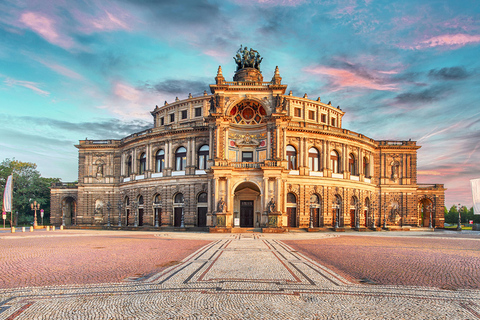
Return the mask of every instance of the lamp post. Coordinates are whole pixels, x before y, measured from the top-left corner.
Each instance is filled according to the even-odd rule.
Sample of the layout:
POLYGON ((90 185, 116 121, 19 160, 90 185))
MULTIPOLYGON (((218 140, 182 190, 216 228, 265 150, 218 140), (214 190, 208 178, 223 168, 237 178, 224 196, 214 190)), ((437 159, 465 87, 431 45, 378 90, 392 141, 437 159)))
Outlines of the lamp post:
POLYGON ((181 219, 181 223, 180 227, 183 228, 185 227, 184 221, 185 209, 185 208, 188 204, 188 200, 184 199, 183 198, 183 203, 181 219))
POLYGON ((112 208, 110 201, 108 201, 106 206, 107 210, 107 227, 110 227, 111 226, 110 221, 110 212, 112 208))
POLYGON ((136 201, 132 201, 132 206, 134 210, 135 214, 134 227, 138 227, 138 214, 137 210, 138 206, 138 202, 136 201))
POLYGON ((372 229, 375 229, 376 225, 375 227, 375 214, 376 206, 376 202, 377 201, 373 200, 370 205, 371 206, 372 214, 372 229))
POLYGON ((312 230, 313 226, 313 208, 311 205, 310 210, 310 221, 309 228, 311 228, 312 230))
POLYGON ((119 200, 117 204, 118 210, 119 211, 118 214, 118 227, 121 227, 121 213, 123 205, 122 200, 119 200))
POLYGON ((384 215, 383 228, 385 229, 387 228, 386 221, 386 212, 388 208, 388 205, 385 203, 383 203, 382 206, 382 210, 384 211, 384 215))
POLYGON ((333 200, 333 206, 335 209, 335 229, 339 228, 339 213, 341 204, 341 200, 337 198, 338 199, 333 200))
POLYGON ((362 204, 358 199, 355 204, 355 227, 357 231, 359 230, 360 226, 359 218, 360 216, 360 212, 362 208, 362 204))
POLYGON ((433 205, 431 204, 429 204, 426 209, 428 210, 429 214, 429 227, 430 229, 434 228, 432 226, 432 217, 433 205))
POLYGON ((31 210, 35 211, 34 212, 34 227, 37 227, 37 220, 36 211, 40 209, 40 204, 35 201, 33 202, 35 203, 31 203, 31 210))
POLYGON ((458 207, 458 222, 457 231, 461 231, 462 230, 461 223, 461 215, 460 211, 461 209, 461 205, 459 202, 458 207))

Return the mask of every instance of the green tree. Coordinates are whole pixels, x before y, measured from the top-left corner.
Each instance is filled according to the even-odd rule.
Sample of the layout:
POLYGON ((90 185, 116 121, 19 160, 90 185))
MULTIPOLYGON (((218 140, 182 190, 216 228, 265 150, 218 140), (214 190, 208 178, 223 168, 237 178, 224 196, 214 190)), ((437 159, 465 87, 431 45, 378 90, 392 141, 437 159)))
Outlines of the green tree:
MULTIPOLYGON (((13 174, 13 194, 12 209, 15 220, 15 212, 19 212, 18 223, 22 224, 26 224, 33 221, 33 212, 29 205, 34 201, 40 204, 40 208, 45 210, 44 221, 49 221, 50 209, 50 187, 52 183, 59 182, 60 178, 43 178, 39 172, 35 163, 23 162, 13 159, 5 159, 0 164, 0 190, 2 196, 0 200, 3 203, 3 194, 7 178, 11 174, 13 174)), ((12 225, 10 219, 11 215, 7 215, 7 218, 12 225)), ((37 211, 38 217, 40 217, 37 211)))
MULTIPOLYGON (((450 209, 446 215, 445 216, 445 222, 450 224, 454 224, 458 223, 458 211, 456 206, 454 205, 452 205, 450 209)), ((446 211, 446 208, 445 209, 446 211)))

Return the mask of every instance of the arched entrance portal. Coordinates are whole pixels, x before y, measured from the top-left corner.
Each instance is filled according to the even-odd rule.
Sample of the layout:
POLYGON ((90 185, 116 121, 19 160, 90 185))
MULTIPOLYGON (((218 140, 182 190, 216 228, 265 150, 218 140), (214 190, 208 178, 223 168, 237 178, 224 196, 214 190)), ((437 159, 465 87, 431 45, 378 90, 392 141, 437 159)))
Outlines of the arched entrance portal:
POLYGON ((430 211, 432 211, 432 226, 434 226, 433 206, 433 202, 429 199, 427 198, 423 198, 419 201, 418 206, 418 211, 419 223, 418 221, 419 226, 428 227, 429 227, 430 219, 430 215, 431 215, 430 211))
POLYGON ((72 197, 67 197, 63 199, 62 206, 62 225, 66 225, 67 226, 71 225, 75 225, 76 221, 75 222, 76 214, 76 202, 74 198, 72 197))
POLYGON ((251 182, 244 182, 235 187, 234 200, 234 218, 238 219, 239 225, 241 227, 247 228, 250 227, 260 227, 260 204, 261 192, 259 188, 255 183, 251 182))

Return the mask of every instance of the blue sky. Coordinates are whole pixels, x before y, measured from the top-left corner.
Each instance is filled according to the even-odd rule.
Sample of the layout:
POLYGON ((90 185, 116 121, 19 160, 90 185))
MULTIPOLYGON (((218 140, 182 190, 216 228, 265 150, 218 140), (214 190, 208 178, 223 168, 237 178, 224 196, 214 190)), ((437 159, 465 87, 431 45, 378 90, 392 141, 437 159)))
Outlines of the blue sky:
POLYGON ((469 179, 480 178, 480 2, 476 0, 448 1, 379 1, 375 0, 315 1, 289 0, 188 0, 46 1, 3 0, 0 4, 0 116, 1 122, 0 159, 10 158, 37 163, 43 177, 60 177, 64 182, 77 180, 77 149, 73 146, 81 139, 119 138, 152 126, 151 112, 156 105, 192 94, 199 95, 213 82, 219 64, 226 79, 232 79, 235 66, 232 58, 240 44, 257 49, 263 57, 262 71, 267 81, 278 64, 283 81, 295 95, 330 101, 345 111, 343 127, 366 135, 374 139, 415 140, 423 147, 418 151, 418 179, 420 183, 444 183, 447 189, 446 200, 447 206, 460 202, 468 206, 472 204, 469 179))

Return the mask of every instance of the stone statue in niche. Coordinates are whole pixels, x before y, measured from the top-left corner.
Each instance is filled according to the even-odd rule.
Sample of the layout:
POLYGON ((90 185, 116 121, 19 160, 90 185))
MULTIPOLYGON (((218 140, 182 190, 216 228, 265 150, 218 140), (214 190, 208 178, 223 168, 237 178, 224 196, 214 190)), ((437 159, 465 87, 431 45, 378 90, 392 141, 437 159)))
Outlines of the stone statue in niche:
POLYGON ((98 178, 103 177, 103 164, 99 163, 96 168, 96 177, 98 178))
POLYGON ((273 198, 273 196, 270 201, 267 204, 267 211, 269 214, 275 212, 276 210, 276 204, 273 198))
POLYGON ((282 104, 282 111, 286 111, 287 107, 288 100, 287 102, 287 100, 284 96, 282 104))
POLYGON ((216 107, 215 100, 214 96, 212 96, 209 101, 210 105, 210 113, 216 113, 216 107))
POLYGON ((217 205, 217 213, 221 213, 225 212, 225 206, 226 206, 225 202, 222 197, 218 202, 217 205))
POLYGON ((399 175, 399 163, 395 161, 391 163, 391 179, 395 181, 398 179, 399 175))

